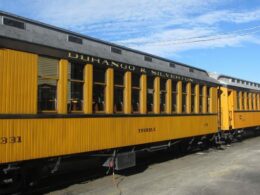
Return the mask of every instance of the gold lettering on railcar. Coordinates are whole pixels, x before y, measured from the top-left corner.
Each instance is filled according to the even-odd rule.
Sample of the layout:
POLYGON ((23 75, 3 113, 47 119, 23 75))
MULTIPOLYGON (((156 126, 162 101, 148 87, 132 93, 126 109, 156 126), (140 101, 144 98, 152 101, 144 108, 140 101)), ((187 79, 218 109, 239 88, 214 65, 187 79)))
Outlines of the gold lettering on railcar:
POLYGON ((156 128, 152 127, 154 128, 142 128, 138 129, 138 132, 141 133, 146 133, 155 132, 156 130, 156 128))
POLYGON ((22 137, 20 136, 12 136, 10 137, 0 137, 0 144, 4 144, 2 145, 6 144, 10 144, 21 143, 22 141, 22 137))
POLYGON ((173 74, 160 71, 156 70, 148 69, 143 67, 139 67, 134 65, 131 65, 113 61, 112 60, 104 59, 98 57, 94 57, 86 55, 70 52, 68 54, 68 58, 76 60, 79 60, 83 62, 90 63, 95 63, 103 65, 120 69, 128 71, 136 71, 142 74, 147 74, 149 75, 163 77, 169 79, 181 80, 183 81, 192 82, 195 81, 191 78, 186 77, 173 74))
POLYGON ((141 68, 140 71, 140 73, 145 73, 146 75, 146 69, 145 68, 141 68))

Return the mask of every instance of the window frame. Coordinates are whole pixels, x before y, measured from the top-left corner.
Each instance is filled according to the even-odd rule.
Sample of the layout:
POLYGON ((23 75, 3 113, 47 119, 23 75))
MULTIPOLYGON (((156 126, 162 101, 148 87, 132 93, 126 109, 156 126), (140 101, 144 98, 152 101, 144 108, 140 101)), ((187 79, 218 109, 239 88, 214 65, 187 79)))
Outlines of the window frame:
POLYGON ((188 88, 188 82, 182 81, 182 99, 181 103, 182 103, 181 107, 181 111, 183 112, 180 112, 185 114, 189 113, 187 111, 187 104, 188 106, 187 101, 188 95, 188 91, 187 86, 188 88), (185 90, 185 91, 183 90, 184 88, 185 90))
POLYGON ((176 114, 178 110, 178 100, 177 102, 178 96, 178 81, 176 80, 172 80, 172 88, 171 92, 172 94, 172 98, 171 105, 172 103, 171 108, 171 113, 172 113, 176 114), (173 100, 174 99, 175 96, 175 105, 173 100), (175 85, 175 89, 174 87, 175 85))
POLYGON ((141 74, 136 73, 132 72, 131 79, 132 80, 131 85, 131 112, 135 114, 140 114, 140 99, 141 93, 140 95, 141 91, 140 93, 141 88, 140 84, 141 74), (137 108, 137 112, 134 108, 134 106, 133 103, 134 105, 133 99, 134 95, 133 97, 133 91, 137 91, 138 97, 137 108), (134 83, 134 79, 137 79, 138 83, 138 86, 134 86, 133 83, 134 83), (136 77, 138 78, 135 78, 136 77))
POLYGON ((68 69, 70 68, 70 75, 68 73, 68 82, 67 80, 68 86, 67 84, 68 90, 73 90, 71 89, 72 83, 82 84, 82 98, 81 100, 77 100, 74 98, 72 98, 72 91, 71 91, 67 93, 71 95, 70 100, 68 96, 68 107, 69 105, 68 112, 71 113, 82 113, 84 108, 84 86, 85 80, 84 69, 86 68, 86 64, 78 63, 74 62, 70 62, 68 65, 68 69), (72 72, 72 65, 78 66, 82 66, 83 67, 82 72, 82 80, 71 78, 72 72), (81 107, 81 109, 79 110, 74 110, 70 108, 74 107, 75 103, 77 104, 78 102, 75 101, 80 101, 81 107))
POLYGON ((92 91, 93 89, 92 102, 93 114, 105 114, 106 112, 106 85, 107 87, 106 80, 106 74, 107 68, 103 68, 95 66, 93 66, 93 84, 92 91), (99 103, 100 102, 95 102, 94 94, 95 86, 101 86, 103 89, 103 102, 99 103), (97 81, 95 81, 95 74, 96 70, 100 75, 100 72, 104 73, 103 75, 104 77, 103 82, 97 81), (103 110, 99 110, 99 104, 102 104, 103 110), (97 107, 97 111, 96 109, 97 107))
POLYGON ((160 113, 166 113, 167 111, 167 104, 166 106, 167 102, 167 79, 163 78, 160 78, 160 109, 160 113), (161 88, 162 86, 162 80, 164 83, 164 89, 161 88), (161 100, 164 99, 164 105, 162 105, 162 101, 161 100), (163 99, 162 94, 164 94, 164 98, 163 99), (161 108, 163 107, 164 109, 161 108))
POLYGON ((40 113, 57 113, 58 111, 58 90, 59 74, 59 59, 49 57, 45 56, 39 56, 39 57, 37 65, 38 69, 37 78, 37 92, 38 90, 37 99, 37 112, 40 113), (55 84, 56 90, 55 97, 53 101, 55 102, 54 105, 55 109, 51 110, 47 110, 43 109, 43 110, 39 108, 39 80, 48 80, 55 81, 56 85, 55 84), (56 72, 56 76, 50 76, 42 74, 39 73, 40 60, 41 58, 45 58, 51 60, 49 59, 58 61, 57 62, 56 65, 57 67, 56 72))
POLYGON ((121 71, 114 69, 114 86, 113 93, 114 99, 113 104, 114 102, 113 109, 113 113, 116 114, 123 114, 124 112, 124 102, 125 98, 124 97, 125 83, 124 79, 125 75, 126 72, 121 71), (117 105, 115 99, 116 101, 116 94, 115 96, 116 89, 120 89, 123 95, 122 96, 122 103, 121 103, 122 105, 121 106, 122 110, 117 111, 117 105), (115 84, 115 80, 117 72, 118 73, 122 73, 122 75, 120 75, 122 78, 122 84, 115 84))

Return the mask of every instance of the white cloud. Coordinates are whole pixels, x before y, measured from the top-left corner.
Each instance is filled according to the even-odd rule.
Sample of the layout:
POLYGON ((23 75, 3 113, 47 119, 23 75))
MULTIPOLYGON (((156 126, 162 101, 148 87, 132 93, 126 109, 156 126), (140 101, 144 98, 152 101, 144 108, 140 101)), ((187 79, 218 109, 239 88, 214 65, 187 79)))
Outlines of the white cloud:
POLYGON ((223 10, 210 12, 202 15, 198 17, 194 20, 195 22, 196 23, 213 24, 221 22, 243 23, 247 23, 252 21, 256 21, 260 20, 260 9, 258 9, 256 10, 250 11, 236 12, 228 10, 223 10))
POLYGON ((59 0, 51 1, 41 0, 32 2, 30 5, 36 13, 36 19, 78 32, 118 43, 123 45, 155 54, 164 56, 168 56, 176 53, 182 51, 194 49, 222 47, 237 47, 246 42, 251 42, 259 44, 259 38, 252 35, 242 36, 238 36, 235 34, 224 39, 213 40, 206 42, 197 42, 181 44, 176 44, 176 39, 180 39, 201 36, 208 36, 215 35, 224 31, 219 24, 224 23, 236 25, 260 20, 260 9, 236 11, 219 8, 229 2, 235 3, 235 0, 205 0, 201 1, 195 0, 104 0, 73 0, 69 1, 59 0))
POLYGON ((260 40, 253 36, 249 35, 239 36, 235 34, 224 35, 220 36, 215 36, 211 37, 212 34, 216 33, 216 28, 198 28, 196 27, 191 29, 180 29, 164 31, 163 33, 154 34, 148 37, 137 38, 135 39, 130 39, 118 42, 120 44, 127 45, 133 48, 147 52, 155 54, 169 57, 178 52, 183 51, 194 49, 214 48, 225 47, 237 47, 241 46, 243 42, 251 42, 259 44, 260 40), (199 38, 190 40, 185 38, 193 37, 197 37, 210 36, 208 39, 199 38), (209 40, 210 41, 204 41, 202 40, 209 40))
POLYGON ((69 25, 93 24, 105 21, 112 21, 123 22, 134 21, 138 22, 142 21, 155 20, 163 18, 175 17, 180 15, 184 15, 189 13, 200 12, 203 10, 206 10, 207 6, 211 5, 218 0, 206 0, 202 1, 192 0, 173 0, 117 0, 104 0, 100 1, 96 0, 73 0, 71 1, 57 0, 55 1, 39 1, 35 1, 34 6, 39 10, 38 14, 42 19, 50 21, 54 23, 71 26, 69 25))

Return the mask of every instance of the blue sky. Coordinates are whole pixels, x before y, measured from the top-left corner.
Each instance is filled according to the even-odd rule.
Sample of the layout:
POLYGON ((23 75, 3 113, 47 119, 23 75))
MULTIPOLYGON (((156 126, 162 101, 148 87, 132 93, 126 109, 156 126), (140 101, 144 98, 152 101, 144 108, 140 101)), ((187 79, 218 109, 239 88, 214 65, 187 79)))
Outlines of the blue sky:
POLYGON ((164 57, 208 70, 208 71, 226 74, 245 79, 255 81, 260 83, 260 0, 151 0, 51 0, 0 0, 0 9, 9 12, 84 34, 164 57))

